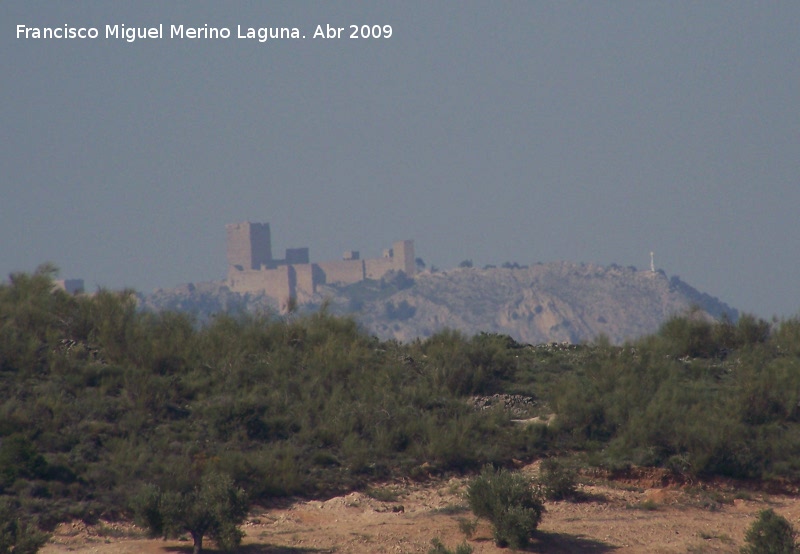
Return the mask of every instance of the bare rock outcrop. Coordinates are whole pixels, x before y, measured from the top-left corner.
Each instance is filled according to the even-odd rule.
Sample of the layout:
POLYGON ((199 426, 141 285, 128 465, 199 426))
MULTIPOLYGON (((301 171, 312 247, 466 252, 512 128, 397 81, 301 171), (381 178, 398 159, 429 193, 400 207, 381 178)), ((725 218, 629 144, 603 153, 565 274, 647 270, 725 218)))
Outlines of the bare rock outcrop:
POLYGON ((383 306, 376 302, 365 305, 358 316, 365 325, 382 337, 409 340, 419 336, 427 336, 446 327, 458 329, 468 334, 491 332, 507 334, 520 342, 534 344, 554 342, 578 343, 605 335, 614 344, 655 331, 666 319, 696 307, 714 319, 725 314, 735 320, 737 312, 716 299, 697 291, 677 278, 670 279, 662 272, 639 271, 633 268, 556 262, 515 269, 499 268, 482 269, 462 268, 434 274, 424 273, 417 276, 413 287, 397 292, 383 302, 411 307, 414 316, 401 320, 387 320, 383 306))

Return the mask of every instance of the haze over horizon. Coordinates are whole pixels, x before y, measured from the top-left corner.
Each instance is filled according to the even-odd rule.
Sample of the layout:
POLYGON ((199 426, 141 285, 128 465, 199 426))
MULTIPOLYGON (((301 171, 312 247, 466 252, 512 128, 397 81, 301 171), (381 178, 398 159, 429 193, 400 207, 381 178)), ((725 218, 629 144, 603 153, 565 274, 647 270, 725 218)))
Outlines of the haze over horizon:
POLYGON ((2 199, 0 203, 0 279, 51 260, 66 278, 83 277, 88 289, 133 287, 143 292, 184 283, 222 279, 225 274, 225 224, 247 220, 270 223, 275 255, 290 247, 309 246, 312 261, 337 259, 350 248, 372 258, 397 239, 415 239, 416 255, 443 269, 470 258, 476 265, 564 260, 649 267, 651 250, 657 267, 739 310, 768 318, 800 315, 800 109, 800 3, 704 2, 387 2, 191 2, 28 2, 10 0, 0 3, 0 72, 2 199), (231 39, 105 39, 105 25, 136 27, 182 25, 231 28, 231 39), (392 25, 391 39, 312 39, 316 26, 362 24, 392 25), (17 39, 18 27, 98 27, 98 39, 17 39), (237 40, 237 27, 297 27, 306 39, 237 40))

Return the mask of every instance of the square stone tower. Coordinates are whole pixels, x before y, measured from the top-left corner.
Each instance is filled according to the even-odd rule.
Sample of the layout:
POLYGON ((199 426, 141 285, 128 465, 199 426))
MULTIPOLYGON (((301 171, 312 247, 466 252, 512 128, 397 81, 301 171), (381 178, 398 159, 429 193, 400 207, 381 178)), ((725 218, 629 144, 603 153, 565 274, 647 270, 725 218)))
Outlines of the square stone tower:
POLYGON ((407 276, 412 277, 416 274, 416 266, 414 250, 414 244, 413 240, 402 240, 394 243, 392 249, 392 256, 395 262, 395 268, 403 271, 407 276))
POLYGON ((227 241, 227 260, 229 265, 240 270, 260 269, 262 265, 269 267, 272 265, 271 242, 270 228, 268 223, 259 223, 243 222, 226 225, 227 241))

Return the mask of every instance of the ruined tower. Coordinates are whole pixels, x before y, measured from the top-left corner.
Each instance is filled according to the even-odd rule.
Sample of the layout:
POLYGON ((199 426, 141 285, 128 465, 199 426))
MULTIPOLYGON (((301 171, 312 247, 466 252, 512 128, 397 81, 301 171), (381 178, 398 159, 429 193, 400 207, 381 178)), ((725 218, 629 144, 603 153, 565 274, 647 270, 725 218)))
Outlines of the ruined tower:
POLYGON ((229 266, 234 267, 240 270, 259 269, 263 266, 271 267, 272 261, 270 228, 268 223, 257 223, 243 222, 226 225, 227 239, 227 259, 229 266))

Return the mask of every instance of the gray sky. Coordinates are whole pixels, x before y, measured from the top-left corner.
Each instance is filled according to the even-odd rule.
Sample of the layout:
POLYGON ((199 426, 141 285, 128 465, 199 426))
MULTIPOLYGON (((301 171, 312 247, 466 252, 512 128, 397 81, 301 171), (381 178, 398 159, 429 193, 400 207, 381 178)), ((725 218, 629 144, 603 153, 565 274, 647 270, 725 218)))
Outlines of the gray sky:
POLYGON ((310 246, 312 260, 338 259, 346 249, 375 257, 394 240, 414 238, 418 257, 445 269, 469 257, 476 265, 563 260, 649 267, 651 249, 658 267, 741 310, 765 317, 797 315, 800 311, 800 2, 513 2, 345 1, 41 2, 6 0, 0 3, 0 276, 52 260, 66 277, 84 277, 87 288, 131 286, 141 291, 225 276, 225 222, 269 221, 277 255, 288 247, 310 246), (98 39, 17 39, 19 25, 97 27, 98 39), (306 39, 257 41, 236 38, 237 27, 298 27, 306 39), (172 25, 230 27, 229 40, 169 39, 172 25), (105 39, 105 25, 165 26, 163 39, 105 39), (348 39, 350 24, 392 25, 389 39, 348 39), (316 25, 346 27, 341 40, 312 39, 316 25))

